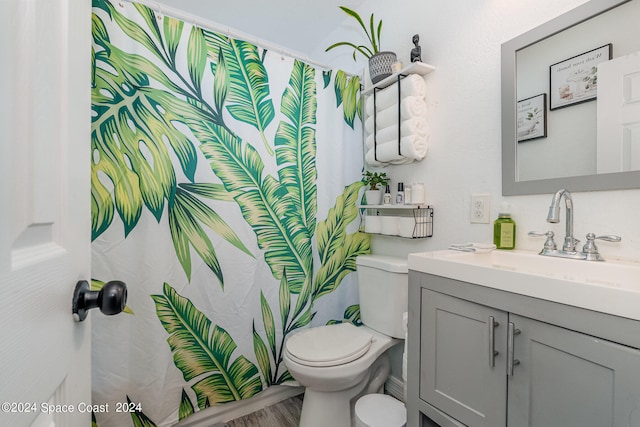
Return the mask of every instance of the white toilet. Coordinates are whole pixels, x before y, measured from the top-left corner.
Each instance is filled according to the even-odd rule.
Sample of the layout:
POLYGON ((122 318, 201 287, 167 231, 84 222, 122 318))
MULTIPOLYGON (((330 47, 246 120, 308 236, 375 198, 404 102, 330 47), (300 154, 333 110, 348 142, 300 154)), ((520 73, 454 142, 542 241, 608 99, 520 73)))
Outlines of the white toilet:
MULTIPOLYGON (((406 259, 372 255, 364 255, 356 259, 359 285, 360 309, 363 326, 357 327, 349 323, 316 327, 304 330, 289 337, 285 344, 284 361, 291 375, 302 385, 306 387, 299 427, 350 427, 355 423, 354 406, 359 397, 367 394, 380 392, 390 373, 390 363, 386 351, 404 338, 403 313, 407 311, 408 287, 408 272, 406 259)), ((363 404, 359 412, 366 412, 369 405, 363 404)), ((360 425, 366 425, 363 421, 359 420, 360 425)))

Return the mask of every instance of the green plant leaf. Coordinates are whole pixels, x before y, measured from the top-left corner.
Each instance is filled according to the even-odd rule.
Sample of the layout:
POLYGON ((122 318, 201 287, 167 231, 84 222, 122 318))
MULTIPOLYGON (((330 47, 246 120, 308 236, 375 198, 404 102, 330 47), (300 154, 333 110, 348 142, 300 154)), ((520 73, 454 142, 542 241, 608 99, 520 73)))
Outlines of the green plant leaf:
POLYGON ((282 272, 282 277, 280 281, 279 292, 279 302, 281 317, 281 322, 283 329, 286 327, 288 317, 290 312, 291 296, 289 291, 289 287, 287 281, 287 275, 286 270, 282 272))
POLYGON ((345 309, 342 320, 335 320, 335 319, 327 321, 327 325, 339 324, 347 322, 353 324, 357 326, 361 326, 362 324, 360 313, 360 304, 356 304, 350 306, 345 309))
POLYGON ((272 351, 272 355, 276 353, 276 334, 275 323, 274 319, 273 314, 265 297, 261 290, 260 295, 261 310, 263 322, 268 341, 272 351))
POLYGON ((136 9, 143 19, 154 37, 156 41, 162 45, 162 38, 160 33, 160 29, 158 25, 158 20, 155 11, 144 5, 140 3, 133 3, 134 8, 136 9))
POLYGON ((174 202, 169 208, 169 223, 176 253, 187 276, 190 280, 190 257, 187 242, 191 245, 205 263, 216 276, 220 282, 222 288, 224 288, 224 281, 222 271, 213 246, 207 235, 199 224, 201 222, 222 235, 248 254, 250 253, 231 229, 212 209, 179 187, 176 191, 174 202))
POLYGON ((358 181, 347 186, 342 194, 337 197, 334 206, 328 212, 326 219, 318 224, 316 234, 317 246, 321 264, 325 264, 343 245, 346 237, 346 229, 348 225, 358 217, 357 202, 358 191, 363 187, 364 183, 358 181))
POLYGON ((198 405, 201 409, 209 403, 215 405, 251 397, 263 389, 257 368, 242 355, 231 361, 237 346, 225 329, 215 325, 186 298, 178 294, 169 284, 165 283, 162 295, 152 295, 156 308, 157 315, 163 326, 169 334, 168 342, 173 353, 175 366, 183 373, 185 381, 194 383, 192 387, 198 397, 198 405))
POLYGON ((178 417, 179 421, 184 419, 195 413, 195 409, 189 397, 184 389, 182 391, 181 400, 178 413, 178 417))
POLYGON ((256 46, 243 40, 229 39, 223 35, 208 31, 204 31, 204 36, 209 48, 209 55, 216 54, 211 59, 217 62, 220 50, 222 52, 229 80, 228 91, 226 102, 229 113, 236 119, 252 125, 260 132, 265 147, 269 155, 275 154, 265 136, 265 130, 274 117, 275 113, 269 90, 268 76, 261 60, 256 46))
POLYGON ((340 284, 343 278, 348 274, 356 271, 356 260, 357 256, 370 253, 370 235, 357 232, 346 236, 344 240, 343 245, 338 251, 334 252, 330 258, 319 268, 316 278, 316 285, 312 300, 314 301, 322 296, 333 292, 340 284))
POLYGON ((278 173, 281 183, 292 197, 294 208, 289 214, 298 217, 306 227, 309 237, 312 237, 316 227, 317 197, 316 183, 317 175, 315 160, 316 152, 315 130, 317 105, 316 100, 315 68, 296 60, 290 78, 289 84, 282 95, 281 110, 288 121, 282 120, 279 125, 275 136, 276 156, 277 163, 280 167, 278 173))
POLYGON ((271 385, 271 381, 272 369, 270 359, 269 352, 264 342, 260 336, 257 332, 255 328, 255 322, 253 325, 253 336, 254 352, 256 356, 257 362, 267 387, 271 385))
POLYGON ((353 76, 347 80, 348 82, 343 92, 343 109, 345 122, 353 129, 354 127, 355 115, 361 111, 361 99, 359 95, 360 89, 360 80, 359 76, 353 76))
POLYGON ((289 328, 287 332, 290 332, 308 325, 312 320, 316 313, 314 312, 312 313, 310 309, 305 311, 293 325, 289 328))
POLYGON ((187 57, 188 70, 192 81, 198 93, 201 92, 202 76, 203 78, 207 57, 207 48, 202 29, 196 26, 193 26, 188 40, 187 57))
POLYGON ((359 76, 353 76, 349 77, 343 70, 337 70, 334 82, 334 89, 336 97, 336 106, 339 107, 344 102, 343 109, 345 122, 353 129, 354 127, 354 122, 356 113, 361 117, 361 105, 359 93, 360 89, 360 80, 359 76))
MULTIPOLYGON (((134 427, 157 427, 155 423, 142 412, 135 411, 130 412, 134 427)), ((127 394, 127 404, 131 404, 132 402, 127 394)))
POLYGON ((326 89, 330 83, 331 80, 332 70, 324 70, 326 71, 322 71, 323 81, 323 88, 326 89))
POLYGON ((360 313, 360 306, 359 304, 355 304, 350 306, 346 308, 344 314, 344 318, 352 323, 357 326, 360 326, 362 323, 360 313))
POLYGON ((334 207, 329 210, 326 220, 322 221, 318 224, 316 236, 321 265, 316 277, 312 301, 335 290, 339 285, 342 279, 349 273, 356 270, 355 260, 357 256, 370 252, 370 240, 369 235, 362 233, 347 234, 347 225, 357 218, 358 213, 356 205, 359 190, 364 184, 359 181, 348 185, 342 194, 337 197, 334 207))
POLYGON ((184 21, 168 16, 164 16, 163 21, 163 30, 170 59, 172 63, 175 63, 177 49, 182 36, 183 29, 184 25, 184 21))
POLYGON ((293 381, 294 379, 288 370, 284 372, 283 372, 278 379, 277 378, 276 384, 282 384, 289 381, 293 381))
POLYGON ((348 82, 348 77, 346 73, 342 70, 338 70, 335 77, 334 84, 334 90, 336 98, 336 107, 339 107, 342 103, 343 99, 343 95, 348 82))
POLYGON ((214 75, 214 100, 217 111, 222 111, 225 103, 230 83, 222 49, 219 49, 217 63, 211 63, 212 72, 214 75))
POLYGON ((276 279, 280 279, 283 269, 286 268, 290 292, 299 293, 305 281, 311 275, 312 269, 311 241, 306 228, 299 218, 291 215, 295 208, 291 197, 284 188, 270 175, 263 176, 264 165, 256 150, 250 145, 244 143, 224 127, 211 122, 196 121, 187 123, 194 134, 202 143, 200 148, 210 164, 213 171, 221 180, 227 190, 238 194, 236 200, 246 221, 253 229, 257 237, 259 247, 265 251, 265 259, 276 279))
MULTIPOLYGON (((109 12, 111 17, 126 34, 130 38, 144 46, 148 51, 164 62, 164 59, 161 50, 156 45, 152 39, 144 29, 140 25, 129 19, 116 10, 115 6, 111 2, 107 2, 109 12)), ((146 9, 150 13, 154 13, 144 5, 134 3, 134 5, 138 11, 146 9)))
POLYGON ((236 192, 228 192, 222 184, 212 183, 182 183, 177 185, 184 190, 202 197, 214 200, 231 202, 235 200, 235 197, 239 194, 236 192))

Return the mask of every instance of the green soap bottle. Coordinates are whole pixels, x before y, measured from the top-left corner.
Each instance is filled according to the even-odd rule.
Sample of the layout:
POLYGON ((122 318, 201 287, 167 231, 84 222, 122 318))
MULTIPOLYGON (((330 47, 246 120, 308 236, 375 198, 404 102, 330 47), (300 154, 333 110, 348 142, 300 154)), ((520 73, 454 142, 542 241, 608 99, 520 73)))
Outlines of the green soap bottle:
POLYGON ((494 243, 497 249, 502 249, 511 250, 515 248, 516 228, 515 222, 511 217, 509 206, 509 204, 504 202, 500 205, 499 216, 494 222, 494 243))

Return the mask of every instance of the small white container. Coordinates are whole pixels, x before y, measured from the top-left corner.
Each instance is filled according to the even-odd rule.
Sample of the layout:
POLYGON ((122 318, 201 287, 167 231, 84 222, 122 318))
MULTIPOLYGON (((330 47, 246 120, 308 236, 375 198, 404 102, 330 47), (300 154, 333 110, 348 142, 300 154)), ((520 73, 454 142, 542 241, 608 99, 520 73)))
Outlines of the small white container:
POLYGON ((425 204, 425 188, 423 183, 416 183, 412 185, 412 204, 416 204, 418 205, 425 204))
POLYGON ((398 217, 392 216, 379 216, 382 220, 382 234, 389 235, 394 235, 394 236, 399 234, 398 225, 398 217))

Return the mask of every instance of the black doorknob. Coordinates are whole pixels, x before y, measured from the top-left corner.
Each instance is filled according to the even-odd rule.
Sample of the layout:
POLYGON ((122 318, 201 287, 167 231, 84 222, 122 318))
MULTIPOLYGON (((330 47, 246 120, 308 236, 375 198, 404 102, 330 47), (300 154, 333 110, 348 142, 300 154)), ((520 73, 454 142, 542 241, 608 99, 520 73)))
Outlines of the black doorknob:
POLYGON ((123 311, 126 305, 127 295, 127 291, 126 284, 121 281, 109 281, 98 291, 91 291, 89 283, 83 279, 77 283, 74 291, 72 305, 72 311, 74 320, 78 322, 85 320, 88 310, 99 307, 101 312, 106 315, 114 315, 123 311))

